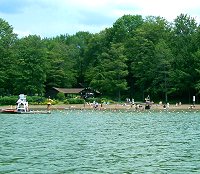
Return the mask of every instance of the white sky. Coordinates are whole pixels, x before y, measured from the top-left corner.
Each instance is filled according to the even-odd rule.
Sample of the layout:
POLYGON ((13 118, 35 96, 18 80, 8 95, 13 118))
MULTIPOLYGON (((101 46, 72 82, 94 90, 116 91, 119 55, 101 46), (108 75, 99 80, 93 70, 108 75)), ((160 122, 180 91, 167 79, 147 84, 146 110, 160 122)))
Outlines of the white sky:
POLYGON ((32 34, 40 35, 42 37, 52 37, 57 36, 61 34, 68 34, 72 35, 79 31, 88 31, 92 33, 99 32, 107 27, 111 27, 116 20, 125 14, 137 15, 141 15, 144 17, 151 15, 154 16, 160 16, 165 18, 169 21, 172 21, 178 16, 182 13, 190 15, 191 17, 195 17, 198 24, 200 20, 200 0, 128 0, 0 0, 0 18, 2 18, 8 22, 14 28, 14 32, 18 34, 20 37, 32 34))

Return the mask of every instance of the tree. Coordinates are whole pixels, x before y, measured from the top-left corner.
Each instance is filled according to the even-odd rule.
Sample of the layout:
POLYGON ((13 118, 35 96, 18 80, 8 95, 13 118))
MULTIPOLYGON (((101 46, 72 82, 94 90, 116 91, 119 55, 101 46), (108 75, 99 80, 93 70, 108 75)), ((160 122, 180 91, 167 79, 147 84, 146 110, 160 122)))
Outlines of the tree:
POLYGON ((47 56, 48 62, 47 75, 46 88, 47 90, 53 87, 64 87, 62 88, 68 87, 72 87, 76 82, 76 70, 74 69, 75 61, 76 60, 73 60, 75 52, 74 48, 70 46, 68 46, 64 43, 56 40, 50 40, 45 42, 48 49, 48 53, 47 56))
POLYGON ((129 40, 126 52, 130 62, 130 69, 132 73, 134 82, 136 87, 142 92, 142 98, 144 101, 144 93, 147 92, 149 93, 151 91, 150 87, 152 82, 152 80, 154 77, 151 71, 154 65, 154 57, 155 51, 154 44, 150 41, 142 37, 138 36, 129 40))
POLYGON ((14 75, 16 73, 15 64, 15 59, 13 55, 13 46, 15 42, 17 39, 17 35, 13 33, 13 29, 7 22, 0 18, 0 68, 0 95, 8 94, 12 94, 13 85, 14 75))
POLYGON ((127 78, 128 83, 130 87, 130 96, 141 100, 141 96, 143 100, 145 96, 144 92, 145 93, 154 93, 154 91, 152 87, 152 83, 155 76, 155 69, 153 69, 155 64, 157 64, 157 59, 155 55, 155 47, 158 42, 159 44, 159 39, 166 40, 170 34, 170 27, 168 23, 164 18, 158 17, 148 16, 148 18, 147 16, 141 25, 140 25, 131 32, 128 39, 126 39, 125 44, 125 49, 126 55, 128 59, 127 64, 129 68, 129 74, 127 78), (142 95, 141 95, 137 95, 141 93, 142 91, 142 95))
POLYGON ((125 15, 120 18, 114 23, 112 28, 113 38, 113 42, 116 43, 124 42, 129 38, 130 34, 143 24, 143 19, 141 15, 125 15))
POLYGON ((187 93, 188 93, 189 100, 190 102, 191 95, 196 92, 195 91, 194 84, 195 82, 193 73, 194 71, 194 61, 192 57, 193 53, 197 51, 198 47, 194 41, 195 41, 194 37, 196 37, 196 33, 198 28, 195 19, 187 15, 181 14, 174 21, 173 33, 174 35, 171 46, 174 56, 174 60, 173 62, 175 85, 180 95, 187 93))
POLYGON ((171 50, 164 40, 160 40, 158 44, 155 47, 155 57, 156 61, 154 65, 155 65, 153 69, 150 70, 154 71, 151 73, 154 74, 154 78, 152 82, 152 90, 153 90, 155 94, 164 93, 166 104, 168 101, 168 94, 172 93, 175 90, 173 85, 172 84, 171 76, 173 72, 172 67, 173 55, 171 50))
POLYGON ((124 77, 128 74, 127 68, 126 61, 127 60, 123 53, 124 52, 124 48, 122 44, 112 44, 111 48, 107 53, 105 52, 103 53, 99 56, 100 62, 97 66, 93 67, 91 67, 89 71, 87 73, 87 78, 90 79, 90 86, 98 90, 104 94, 112 97, 114 94, 115 98, 117 96, 118 100, 121 100, 121 91, 127 90, 127 83, 124 77))
POLYGON ((85 73, 87 69, 88 56, 87 58, 86 54, 87 46, 88 46, 90 39, 94 36, 88 32, 77 32, 75 35, 71 36, 70 41, 70 45, 74 47, 76 51, 77 55, 73 56, 75 63, 74 69, 75 68, 77 72, 77 83, 80 84, 84 85, 85 81, 84 76, 85 78, 85 73))
MULTIPOLYGON (((144 21, 141 15, 125 15, 120 18, 116 20, 116 21, 110 29, 106 31, 107 34, 105 35, 109 36, 109 42, 119 44, 117 43, 122 43, 126 46, 128 41, 133 37, 135 31, 143 25, 144 21)), ((127 77, 125 78, 128 83, 129 87, 130 85, 129 93, 130 93, 128 97, 131 97, 132 99, 133 94, 134 82, 132 78, 133 78, 133 75, 130 67, 131 63, 132 63, 130 59, 133 56, 130 56, 126 62, 126 63, 128 67, 127 69, 128 71, 127 77)), ((125 50, 124 53, 126 56, 126 52, 129 52, 125 50)), ((111 47, 107 45, 107 49, 111 47)), ((108 40, 108 37, 106 37, 106 40, 108 40)))
POLYGON ((16 78, 15 85, 15 93, 25 93, 29 95, 34 95, 36 94, 43 95, 45 91, 46 74, 47 66, 46 51, 43 43, 40 37, 35 35, 28 35, 30 36, 20 39, 16 44, 16 57, 17 59, 18 75, 16 78))
POLYGON ((166 40, 170 37, 171 29, 171 24, 168 22, 163 18, 159 16, 155 17, 156 16, 147 16, 144 21, 143 25, 140 26, 136 32, 137 34, 146 39, 150 41, 154 44, 157 44, 161 38, 162 39, 166 40))
POLYGON ((193 76, 194 80, 195 78, 194 86, 196 91, 196 95, 199 95, 200 93, 200 46, 199 48, 200 42, 200 26, 198 26, 197 30, 194 35, 193 40, 194 45, 197 46, 197 51, 192 54, 192 57, 191 57, 194 62, 193 63, 192 72, 191 72, 193 76))

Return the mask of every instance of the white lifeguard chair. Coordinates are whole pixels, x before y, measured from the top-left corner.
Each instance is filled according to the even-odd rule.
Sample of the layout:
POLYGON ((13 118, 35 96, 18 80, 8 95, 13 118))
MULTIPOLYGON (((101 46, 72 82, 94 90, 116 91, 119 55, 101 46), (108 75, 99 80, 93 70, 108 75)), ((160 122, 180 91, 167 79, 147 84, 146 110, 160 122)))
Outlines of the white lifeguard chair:
POLYGON ((28 102, 26 100, 26 95, 22 94, 21 94, 20 93, 19 98, 17 102, 17 111, 20 112, 27 112, 28 110, 28 102))

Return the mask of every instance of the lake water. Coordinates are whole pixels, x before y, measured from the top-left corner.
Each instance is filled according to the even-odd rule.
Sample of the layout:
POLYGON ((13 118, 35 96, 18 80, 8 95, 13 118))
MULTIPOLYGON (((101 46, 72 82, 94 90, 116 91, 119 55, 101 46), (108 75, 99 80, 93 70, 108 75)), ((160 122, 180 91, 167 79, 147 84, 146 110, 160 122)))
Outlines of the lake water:
POLYGON ((133 112, 89 111, 69 111, 53 111, 52 114, 7 115, 3 114, 0 115, 0 173, 4 174, 8 173, 12 174, 19 173, 33 174, 37 173, 56 174, 74 173, 81 174, 109 174, 113 173, 118 174, 139 174, 143 173, 164 174, 200 173, 200 112, 133 112))

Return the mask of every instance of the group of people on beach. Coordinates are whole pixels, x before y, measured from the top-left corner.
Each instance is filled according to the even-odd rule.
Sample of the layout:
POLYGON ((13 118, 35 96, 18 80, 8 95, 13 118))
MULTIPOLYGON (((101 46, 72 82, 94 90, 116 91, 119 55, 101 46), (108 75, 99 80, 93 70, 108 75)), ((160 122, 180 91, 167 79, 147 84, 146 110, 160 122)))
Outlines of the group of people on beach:
MULTIPOLYGON (((146 110, 151 109, 152 105, 153 107, 154 102, 152 101, 150 101, 150 99, 149 94, 145 99, 145 103, 143 104, 136 104, 134 101, 134 99, 130 100, 131 99, 126 99, 126 102, 121 106, 131 106, 131 108, 135 107, 135 110, 146 110)), ((86 104, 90 106, 92 106, 90 107, 96 110, 99 109, 99 110, 104 109, 106 109, 107 107, 105 107, 111 103, 107 102, 101 103, 99 104, 98 102, 94 101, 91 103, 84 103, 84 109, 86 106, 86 104), (103 109, 103 105, 105 105, 105 106, 103 109)), ((162 107, 164 110, 168 110, 170 108, 170 104, 168 103, 163 104, 161 100, 159 103, 154 106, 162 107)), ((47 100, 47 110, 49 111, 51 107, 53 101, 50 97, 49 95, 49 98, 47 100)), ((174 105, 177 107, 183 105, 181 104, 183 103, 179 102, 174 105)), ((194 103, 193 105, 189 106, 188 109, 194 109, 195 107, 194 103)), ((120 107, 116 106, 115 106, 116 109, 120 107)), ((112 108, 113 107, 109 107, 108 108, 112 108)), ((118 103, 117 105, 119 105, 118 103)))

